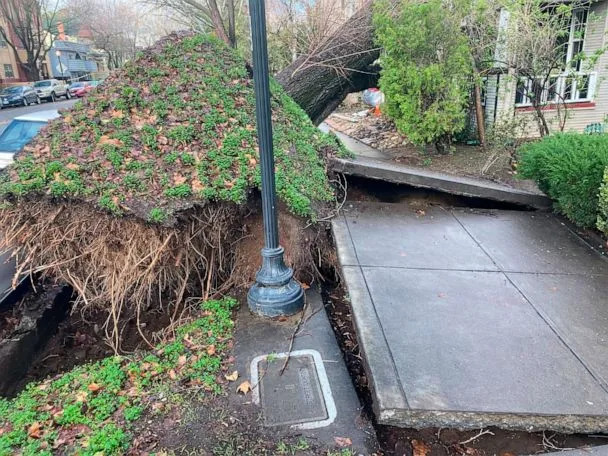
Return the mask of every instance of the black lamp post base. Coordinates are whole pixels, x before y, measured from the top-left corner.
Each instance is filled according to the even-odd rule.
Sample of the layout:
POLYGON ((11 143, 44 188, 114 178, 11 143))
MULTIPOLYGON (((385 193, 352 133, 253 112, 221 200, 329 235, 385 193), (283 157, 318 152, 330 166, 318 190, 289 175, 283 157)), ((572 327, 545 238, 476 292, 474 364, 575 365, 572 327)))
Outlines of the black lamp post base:
POLYGON ((292 315, 302 310, 304 306, 304 291, 298 282, 294 280, 292 270, 285 265, 283 259, 283 248, 273 249, 262 248, 263 264, 257 275, 257 281, 250 289, 247 296, 248 306, 253 313, 266 317, 275 317, 292 315))

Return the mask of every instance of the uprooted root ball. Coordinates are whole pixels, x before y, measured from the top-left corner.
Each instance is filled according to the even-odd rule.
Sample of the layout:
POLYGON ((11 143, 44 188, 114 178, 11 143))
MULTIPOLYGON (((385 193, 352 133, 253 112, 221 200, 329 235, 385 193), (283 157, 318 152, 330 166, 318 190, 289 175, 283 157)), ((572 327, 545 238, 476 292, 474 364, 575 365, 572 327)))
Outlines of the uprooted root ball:
MULTIPOLYGON (((72 310, 84 312, 102 310, 108 312, 104 327, 108 343, 118 352, 122 331, 129 320, 135 318, 139 326, 140 314, 153 307, 169 314, 172 322, 179 321, 188 310, 186 297, 208 298, 220 295, 234 287, 242 289, 252 283, 261 261, 260 250, 263 244, 263 227, 260 214, 246 207, 233 204, 213 204, 193 208, 182 214, 174 227, 166 227, 141 221, 135 218, 115 217, 82 204, 54 204, 44 201, 23 201, 18 204, 4 206, 0 211, 0 231, 5 235, 0 244, 0 250, 10 249, 17 262, 18 274, 14 277, 37 273, 71 284, 78 293, 72 310)), ((304 220, 283 212, 280 216, 280 241, 287 247, 286 260, 294 269, 299 280, 308 283, 320 278, 323 265, 335 263, 325 230, 304 225, 304 220)))
POLYGON ((87 310, 102 309, 109 311, 105 327, 108 340, 117 350, 122 329, 121 317, 135 314, 138 320, 141 312, 154 305, 178 317, 183 308, 183 298, 188 295, 205 296, 229 286, 234 266, 232 245, 238 238, 239 206, 214 205, 192 210, 182 216, 182 223, 172 228, 145 223, 133 218, 117 218, 83 205, 65 203, 57 205, 42 201, 28 201, 0 209, 0 230, 4 235, 2 248, 13 247, 18 269, 18 275, 40 273, 71 284, 78 293, 75 309, 87 310))

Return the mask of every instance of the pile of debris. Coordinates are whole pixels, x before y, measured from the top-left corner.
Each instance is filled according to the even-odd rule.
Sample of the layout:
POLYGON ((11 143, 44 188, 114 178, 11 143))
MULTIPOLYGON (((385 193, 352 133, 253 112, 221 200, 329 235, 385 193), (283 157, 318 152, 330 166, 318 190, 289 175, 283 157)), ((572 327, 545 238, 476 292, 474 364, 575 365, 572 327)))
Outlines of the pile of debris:
POLYGON ((406 146, 411 145, 407 138, 398 132, 394 123, 387 117, 383 115, 376 115, 373 108, 369 109, 363 108, 359 105, 352 106, 349 108, 343 105, 339 112, 334 113, 327 118, 325 122, 329 125, 332 130, 338 131, 356 139, 375 149, 391 151, 406 146))

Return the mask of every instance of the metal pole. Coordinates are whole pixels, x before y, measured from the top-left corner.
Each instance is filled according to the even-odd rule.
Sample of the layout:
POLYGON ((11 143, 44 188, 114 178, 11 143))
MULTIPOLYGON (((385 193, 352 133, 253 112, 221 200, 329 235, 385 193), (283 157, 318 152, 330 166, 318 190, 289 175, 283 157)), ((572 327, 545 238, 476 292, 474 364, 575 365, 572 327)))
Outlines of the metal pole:
POLYGON ((262 266, 256 277, 256 282, 250 289, 248 295, 248 303, 250 310, 262 316, 271 317, 294 314, 303 308, 304 298, 303 290, 293 278, 293 271, 285 265, 283 257, 284 250, 279 244, 278 225, 276 201, 271 112, 266 31, 266 21, 264 0, 250 0, 253 59, 254 85, 256 100, 256 113, 262 183, 262 202, 265 245, 262 251, 262 266))

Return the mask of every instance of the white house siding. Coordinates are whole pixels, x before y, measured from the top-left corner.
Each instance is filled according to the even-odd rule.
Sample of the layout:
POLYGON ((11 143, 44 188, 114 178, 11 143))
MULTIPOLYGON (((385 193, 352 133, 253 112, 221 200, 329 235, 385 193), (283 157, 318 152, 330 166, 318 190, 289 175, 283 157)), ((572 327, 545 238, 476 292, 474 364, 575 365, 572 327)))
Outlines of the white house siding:
MULTIPOLYGON (((568 115, 564 131, 576 131, 581 132, 591 123, 603 123, 608 113, 608 52, 605 52, 599 59, 594 68, 584 68, 584 71, 594 71, 598 74, 593 99, 595 106, 591 107, 573 107, 568 110, 568 115)), ((536 123, 531 112, 519 110, 514 107, 515 97, 515 78, 502 74, 498 90, 497 121, 503 116, 508 117, 514 112, 516 116, 529 118, 528 127, 521 135, 525 137, 535 137, 539 135, 536 123)), ((608 0, 600 0, 591 5, 590 10, 593 16, 593 20, 589 20, 585 36, 584 51, 588 56, 607 45, 606 32, 608 28, 608 0)), ((558 129, 557 110, 551 110, 546 112, 545 116, 550 125, 552 132, 558 129)))
POLYGON ((494 122, 495 116, 495 110, 497 99, 497 91, 498 81, 499 75, 495 74, 488 75, 485 87, 485 107, 484 105, 485 121, 486 125, 490 125, 494 122))

